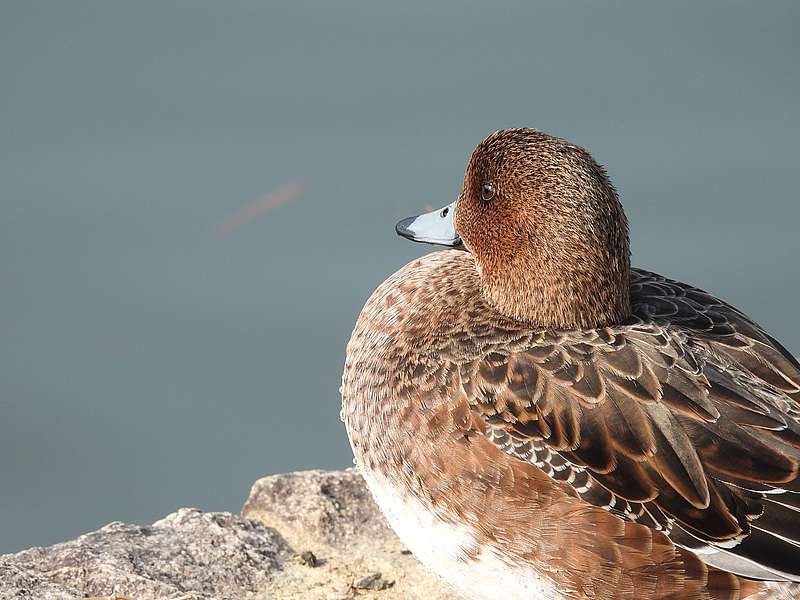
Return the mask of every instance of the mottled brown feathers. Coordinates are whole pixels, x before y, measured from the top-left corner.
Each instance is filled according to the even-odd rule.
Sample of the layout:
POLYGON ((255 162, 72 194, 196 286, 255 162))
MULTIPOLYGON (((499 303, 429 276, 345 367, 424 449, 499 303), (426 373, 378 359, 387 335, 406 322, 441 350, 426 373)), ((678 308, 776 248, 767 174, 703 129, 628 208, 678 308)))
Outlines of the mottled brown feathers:
POLYGON ((545 575, 565 598, 642 600, 780 598, 757 579, 800 581, 800 365, 782 346, 739 311, 703 291, 643 270, 629 270, 626 223, 617 199, 601 168, 580 148, 526 130, 491 136, 472 155, 455 223, 470 252, 438 251, 411 262, 382 283, 365 305, 348 346, 342 389, 344 418, 357 460, 366 473, 379 473, 447 522, 469 524, 478 544, 545 575), (472 187, 488 177, 496 187, 495 205, 484 205, 472 187))

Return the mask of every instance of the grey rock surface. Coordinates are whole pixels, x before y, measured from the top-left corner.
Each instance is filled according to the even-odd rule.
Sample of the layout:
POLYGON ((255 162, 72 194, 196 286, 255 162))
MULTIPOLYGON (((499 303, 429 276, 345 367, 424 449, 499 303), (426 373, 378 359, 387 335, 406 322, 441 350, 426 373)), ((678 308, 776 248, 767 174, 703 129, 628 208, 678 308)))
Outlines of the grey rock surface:
POLYGON ((241 515, 277 529, 297 552, 312 551, 319 561, 319 566, 311 570, 294 561, 285 568, 276 597, 287 600, 338 600, 367 598, 377 600, 459 600, 445 584, 423 567, 407 550, 388 526, 359 473, 353 469, 342 471, 309 471, 265 477, 255 482, 241 515))
POLYGON ((405 549, 388 527, 357 472, 350 470, 335 472, 311 471, 266 477, 256 482, 240 516, 228 513, 207 513, 186 507, 149 526, 114 523, 71 541, 0 557, 0 600, 63 600, 77 598, 151 600, 369 600, 457 600, 439 580, 425 570, 405 549))

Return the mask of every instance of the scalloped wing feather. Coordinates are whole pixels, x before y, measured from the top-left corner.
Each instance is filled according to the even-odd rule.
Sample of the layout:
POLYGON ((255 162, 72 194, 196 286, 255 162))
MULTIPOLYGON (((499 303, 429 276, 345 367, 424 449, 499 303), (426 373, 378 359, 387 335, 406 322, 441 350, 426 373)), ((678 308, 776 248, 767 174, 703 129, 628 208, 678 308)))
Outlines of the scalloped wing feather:
POLYGON ((675 535, 677 543, 691 539, 705 551, 724 548, 727 566, 740 557, 740 573, 746 576, 762 569, 788 579, 800 580, 800 481, 797 476, 800 460, 800 365, 783 347, 739 311, 703 291, 645 271, 634 271, 632 288, 633 320, 623 326, 586 331, 535 334, 523 348, 489 344, 478 356, 460 363, 460 380, 472 409, 484 423, 488 438, 506 452, 538 466, 590 503, 628 519, 675 535))

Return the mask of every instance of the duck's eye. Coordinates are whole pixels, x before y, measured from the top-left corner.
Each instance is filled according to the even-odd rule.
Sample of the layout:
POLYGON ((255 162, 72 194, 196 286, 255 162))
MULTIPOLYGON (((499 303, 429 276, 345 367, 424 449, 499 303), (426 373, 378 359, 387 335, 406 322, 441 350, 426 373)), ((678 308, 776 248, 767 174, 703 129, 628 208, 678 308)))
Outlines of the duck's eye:
POLYGON ((496 193, 494 185, 490 182, 484 182, 481 187, 481 199, 485 202, 489 202, 495 197, 496 193))
POLYGON ((448 208, 450 207, 446 207, 441 210, 440 215, 443 218, 447 217, 448 214, 450 209, 448 208))

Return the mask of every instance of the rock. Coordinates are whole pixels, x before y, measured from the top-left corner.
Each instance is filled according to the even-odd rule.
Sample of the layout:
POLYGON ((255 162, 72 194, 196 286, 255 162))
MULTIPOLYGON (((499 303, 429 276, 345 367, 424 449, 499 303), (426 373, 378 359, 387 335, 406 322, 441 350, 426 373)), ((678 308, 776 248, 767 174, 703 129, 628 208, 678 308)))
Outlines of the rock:
POLYGON ((283 577, 273 589, 281 600, 440 600, 459 600, 445 584, 423 567, 407 550, 389 527, 358 472, 354 468, 343 471, 308 471, 265 477, 255 482, 241 514, 279 531, 293 548, 312 551, 320 565, 314 570, 297 563, 285 566, 283 577))
POLYGON ((243 516, 257 520, 282 532, 293 545, 301 547, 306 540, 311 543, 338 546, 368 543, 370 539, 377 538, 382 539, 393 538, 393 534, 386 523, 359 473, 354 468, 343 471, 307 471, 265 477, 255 482, 242 511, 243 516))
POLYGON ((412 557, 388 528, 359 475, 353 470, 337 472, 310 471, 266 477, 256 482, 240 516, 227 513, 205 513, 195 509, 181 509, 148 527, 115 522, 69 542, 0 556, 0 600, 62 600, 91 597, 103 600, 458 600, 412 557))
POLYGON ((383 578, 381 573, 374 573, 366 577, 353 584, 353 588, 357 590, 368 590, 379 591, 384 590, 394 585, 394 581, 388 581, 383 578))
POLYGON ((59 600, 76 598, 82 595, 77 589, 53 583, 45 576, 27 570, 6 557, 0 557, 0 600, 59 600))
POLYGON ((316 556, 312 552, 307 550, 303 552, 299 555, 300 560, 304 565, 309 566, 313 568, 318 566, 319 562, 316 556))
POLYGON ((9 581, 0 576, 0 598, 44 598, 61 599, 88 596, 107 597, 115 594, 142 600, 150 598, 171 599, 187 595, 194 600, 224 600, 256 595, 291 553, 289 546, 277 532, 255 522, 227 513, 204 513, 195 509, 181 509, 148 527, 112 523, 95 532, 80 537, 76 540, 44 548, 36 548, 0 558, 0 574, 3 567, 18 568, 29 576, 63 587, 26 596, 28 583, 9 581))

